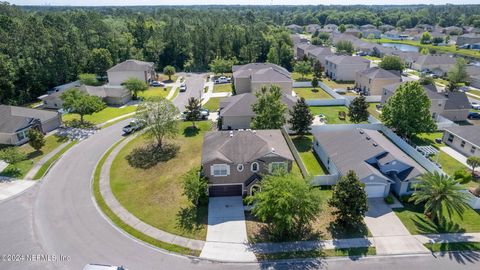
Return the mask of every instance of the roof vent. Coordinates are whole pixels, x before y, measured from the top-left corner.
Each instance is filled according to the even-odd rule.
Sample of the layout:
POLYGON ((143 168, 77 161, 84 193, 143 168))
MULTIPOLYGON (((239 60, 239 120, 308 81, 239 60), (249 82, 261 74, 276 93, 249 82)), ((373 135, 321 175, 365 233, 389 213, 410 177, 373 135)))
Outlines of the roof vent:
POLYGON ((366 138, 368 140, 372 139, 371 138, 371 137, 367 135, 366 138))
POLYGON ((359 129, 360 134, 364 134, 364 130, 363 129, 359 129))
POLYGON ((374 140, 373 145, 375 147, 379 146, 378 145, 374 140))
POLYGON ((274 153, 275 153, 275 148, 272 147, 271 151, 274 153))

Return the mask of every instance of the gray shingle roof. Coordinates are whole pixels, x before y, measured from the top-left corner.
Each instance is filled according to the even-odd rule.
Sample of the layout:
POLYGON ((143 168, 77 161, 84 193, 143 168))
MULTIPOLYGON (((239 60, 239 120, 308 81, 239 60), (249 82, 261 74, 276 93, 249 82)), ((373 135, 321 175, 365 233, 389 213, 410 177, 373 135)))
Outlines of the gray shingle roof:
POLYGON ((391 71, 376 67, 373 67, 362 71, 358 71, 358 73, 371 79, 384 79, 388 78, 397 79, 401 82, 401 77, 400 72, 391 71))
POLYGON ((471 126, 454 126, 446 128, 445 130, 456 135, 457 136, 477 146, 478 147, 480 147, 480 126, 477 126, 473 125, 471 126))
POLYGON ((368 64, 371 62, 370 61, 366 59, 359 56, 358 56, 337 55, 333 56, 330 56, 326 57, 326 60, 331 62, 335 64, 368 64))
POLYGON ((428 65, 447 64, 455 64, 456 62, 455 58, 443 55, 420 55, 415 62, 421 65, 428 65))
POLYGON ((471 105, 466 94, 463 92, 451 92, 446 94, 446 96, 448 99, 446 103, 445 104, 445 110, 471 109, 471 105))
POLYGON ((90 95, 96 96, 101 98, 110 97, 122 97, 129 94, 129 91, 122 86, 113 86, 106 84, 108 85, 96 86, 92 86, 82 85, 79 89, 84 92, 88 93, 90 95))
MULTIPOLYGON (((447 98, 446 96, 441 93, 438 92, 438 90, 435 85, 423 85, 423 87, 426 93, 430 100, 446 100, 447 98)), ((391 84, 384 87, 384 89, 390 92, 395 92, 402 83, 394 83, 396 84, 391 84)))
POLYGON ((359 129, 343 130, 333 130, 325 129, 312 132, 316 139, 335 165, 340 174, 344 175, 350 170, 355 171, 359 179, 363 179, 375 181, 393 181, 387 174, 389 170, 388 167, 393 165, 401 168, 401 173, 397 174, 398 178, 403 181, 414 178, 425 172, 425 169, 376 130, 359 129))
POLYGON ((153 62, 147 62, 136 60, 131 59, 120 63, 119 63, 106 71, 108 72, 125 71, 147 71, 153 68, 154 64, 153 62))
POLYGON ((3 117, 0 117, 0 133, 14 133, 19 130, 23 129, 27 127, 37 119, 43 122, 50 120, 50 119, 58 117, 58 113, 53 111, 41 110, 21 107, 5 105, 0 105, 0 115, 3 117))
MULTIPOLYGON (((245 93, 225 98, 220 101, 220 109, 221 107, 220 114, 222 116, 249 116, 253 117, 255 114, 252 109, 252 105, 257 101, 257 97, 253 94, 249 93, 245 93)), ((282 95, 282 100, 287 106, 287 110, 291 110, 295 104, 297 100, 295 97, 288 95, 282 95)))
POLYGON ((238 78, 251 78, 251 82, 293 82, 290 73, 284 68, 274 64, 268 63, 250 63, 242 66, 234 65, 232 69, 233 71, 233 77, 238 78))
POLYGON ((280 130, 259 130, 257 131, 245 130, 243 131, 214 131, 205 133, 202 151, 202 164, 218 159, 226 162, 235 164, 246 163, 263 157, 270 154, 276 155, 292 161, 293 157, 280 130))

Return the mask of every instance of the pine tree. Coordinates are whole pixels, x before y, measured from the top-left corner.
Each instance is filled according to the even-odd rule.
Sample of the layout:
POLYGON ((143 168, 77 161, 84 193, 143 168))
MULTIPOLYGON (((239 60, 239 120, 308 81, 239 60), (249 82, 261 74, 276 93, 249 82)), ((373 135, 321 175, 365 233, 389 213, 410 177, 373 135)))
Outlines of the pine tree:
POLYGON ((277 85, 272 85, 267 91, 267 87, 262 87, 261 91, 256 94, 257 98, 256 103, 252 105, 252 108, 255 113, 255 116, 251 124, 253 129, 278 129, 282 127, 285 123, 285 119, 286 105, 281 101, 282 94, 280 89, 277 85))
POLYGON ((308 132, 309 132, 311 126, 313 122, 314 117, 311 112, 303 97, 301 97, 294 106, 292 111, 290 111, 290 118, 288 121, 289 124, 291 124, 291 130, 295 132, 297 135, 302 136, 308 132))
POLYGON ((357 123, 363 122, 368 120, 369 114, 368 109, 369 105, 366 101, 365 96, 359 96, 361 97, 356 97, 351 103, 348 110, 348 115, 350 119, 352 122, 357 123))

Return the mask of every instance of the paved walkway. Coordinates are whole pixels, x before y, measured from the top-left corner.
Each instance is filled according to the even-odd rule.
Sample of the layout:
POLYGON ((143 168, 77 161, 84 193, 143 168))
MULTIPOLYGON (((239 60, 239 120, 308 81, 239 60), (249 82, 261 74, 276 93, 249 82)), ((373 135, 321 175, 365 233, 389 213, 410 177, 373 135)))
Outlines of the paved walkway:
POLYGON ((165 232, 147 224, 142 221, 126 210, 117 200, 111 190, 110 183, 110 168, 114 159, 120 150, 131 140, 136 136, 130 136, 115 148, 106 160, 101 170, 100 183, 100 190, 101 194, 109 208, 124 222, 135 229, 151 237, 163 242, 170 243, 195 250, 201 250, 204 245, 205 241, 190 239, 165 232))
POLYGON ((419 241, 423 243, 442 242, 440 243, 447 242, 480 242, 480 233, 447 233, 443 234, 437 234, 417 235, 413 236, 419 241))
POLYGON ((249 249, 242 197, 237 196, 233 197, 213 197, 209 198, 208 214, 208 226, 206 242, 200 255, 201 258, 234 262, 241 261, 257 261, 254 253, 249 249))
POLYGON ((59 152, 71 142, 69 141, 62 144, 49 153, 47 154, 38 161, 26 175, 24 178, 26 180, 32 180, 41 167, 55 155, 59 152))
POLYGON ((373 241, 375 245, 377 254, 382 255, 402 254, 421 253, 428 252, 421 242, 411 235, 407 229, 387 204, 385 203, 383 198, 376 198, 374 199, 369 199, 369 209, 365 217, 365 222, 373 237, 373 241))
POLYGON ((0 202, 15 196, 21 193, 29 188, 34 185, 37 181, 27 180, 22 180, 10 179, 12 180, 8 180, 0 181, 0 202))
MULTIPOLYGON (((468 159, 464 155, 459 152, 448 146, 447 146, 440 147, 440 151, 441 150, 450 156, 464 165, 468 168, 471 169, 471 167, 467 164, 466 160, 468 159)), ((477 172, 480 168, 477 168, 476 170, 477 172)))

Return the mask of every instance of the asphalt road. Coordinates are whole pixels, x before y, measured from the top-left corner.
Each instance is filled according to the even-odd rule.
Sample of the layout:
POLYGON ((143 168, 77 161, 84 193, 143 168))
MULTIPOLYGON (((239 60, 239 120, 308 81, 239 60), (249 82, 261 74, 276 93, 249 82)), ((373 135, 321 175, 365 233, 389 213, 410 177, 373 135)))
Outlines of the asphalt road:
POLYGON ((184 111, 186 104, 187 106, 188 98, 191 97, 199 98, 204 88, 205 81, 204 74, 187 73, 189 74, 182 74, 183 77, 185 77, 185 83, 188 89, 184 92, 179 92, 178 96, 172 102, 178 107, 180 111, 184 111))
MULTIPOLYGON (((91 186, 92 174, 96 164, 106 150, 121 138, 121 128, 129 122, 126 120, 101 130, 90 138, 79 143, 67 152, 63 158, 57 162, 47 175, 44 180, 18 197, 0 203, 0 270, 19 269, 66 269, 70 270, 81 269, 88 263, 102 263, 127 266, 131 270, 168 269, 331 269, 396 269, 400 270, 411 269, 478 269, 480 257, 480 253, 448 254, 436 257, 429 255, 390 257, 375 257, 356 260, 351 259, 307 260, 292 262, 257 264, 224 264, 194 259, 172 254, 144 244, 119 231, 104 218, 97 208, 92 197, 91 186), (12 258, 5 255, 14 255, 15 262, 4 261, 12 258), (29 255, 42 255, 34 257, 26 257, 29 255), (60 256, 66 259, 60 262, 60 256)), ((187 91, 185 97, 180 97, 174 101, 179 107, 195 91, 187 91)), ((193 77, 192 83, 197 84, 198 77, 193 77)))

